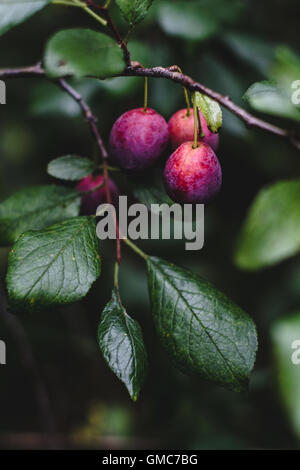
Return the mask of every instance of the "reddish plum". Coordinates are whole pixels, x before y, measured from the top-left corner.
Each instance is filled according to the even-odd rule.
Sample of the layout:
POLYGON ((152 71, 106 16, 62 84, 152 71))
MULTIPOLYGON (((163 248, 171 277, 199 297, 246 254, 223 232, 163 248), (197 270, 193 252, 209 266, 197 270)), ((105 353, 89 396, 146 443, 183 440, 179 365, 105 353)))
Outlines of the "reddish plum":
POLYGON ((164 182, 167 193, 173 201, 183 203, 206 203, 212 200, 219 191, 222 183, 222 173, 220 164, 218 159, 211 147, 207 144, 203 142, 199 142, 197 147, 193 149, 193 141, 184 143, 178 147, 168 160, 164 172, 164 182))
MULTIPOLYGON (((187 113, 187 109, 181 109, 174 114, 170 119, 168 124, 172 148, 174 150, 179 147, 182 143, 194 140, 194 117, 192 111, 188 117, 187 113)), ((207 121, 201 112, 199 112, 201 125, 204 137, 198 139, 210 145, 215 152, 218 147, 219 141, 219 137, 218 133, 215 134, 210 131, 207 125, 207 121)), ((199 125, 198 130, 199 132, 199 125)))
POLYGON ((125 170, 141 171, 153 165, 157 159, 161 156, 167 145, 169 137, 168 126, 164 118, 151 108, 147 108, 145 112, 143 108, 138 108, 129 111, 120 116, 115 123, 111 131, 109 144, 111 157, 115 163, 125 170))
MULTIPOLYGON (((81 207, 81 212, 86 215, 95 214, 98 206, 103 203, 107 202, 106 194, 106 190, 103 185, 101 188, 90 193, 82 196, 81 207)), ((91 174, 80 181, 76 187, 77 191, 84 192, 89 191, 103 184, 104 184, 104 177, 100 175, 95 176, 91 174)), ((117 188, 114 182, 109 178, 109 186, 111 194, 112 202, 115 205, 117 205, 119 193, 117 188)))

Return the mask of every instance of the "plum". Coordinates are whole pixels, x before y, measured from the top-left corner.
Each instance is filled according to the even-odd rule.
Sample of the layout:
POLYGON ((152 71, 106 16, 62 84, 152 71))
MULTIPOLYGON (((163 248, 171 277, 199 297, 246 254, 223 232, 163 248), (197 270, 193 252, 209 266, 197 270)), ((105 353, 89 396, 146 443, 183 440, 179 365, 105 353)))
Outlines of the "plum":
POLYGON ((113 126, 110 135, 109 143, 110 153, 114 163, 126 170, 141 171, 151 167, 162 154, 166 147, 169 139, 169 135, 168 126, 164 118, 151 108, 138 108, 129 111, 121 115, 117 120, 113 126))
MULTIPOLYGON (((95 191, 88 194, 84 194, 82 197, 81 206, 81 214, 88 215, 95 214, 98 206, 103 203, 107 202, 106 195, 106 190, 104 186, 99 189, 95 191)), ((99 175, 95 176, 91 174, 81 180, 76 187, 77 191, 84 192, 89 191, 105 183, 103 175, 99 175)), ((117 187, 113 181, 109 178, 109 186, 111 194, 112 204, 117 205, 119 195, 117 187)))
MULTIPOLYGON (((168 124, 169 130, 172 149, 174 150, 179 147, 182 143, 194 140, 194 117, 192 111, 188 117, 187 113, 187 109, 181 109, 174 114, 170 119, 168 124)), ((218 147, 219 141, 219 137, 218 133, 212 133, 207 126, 207 122, 205 118, 201 112, 199 112, 201 125, 204 137, 198 139, 210 145, 215 152, 218 147)))
POLYGON ((203 142, 198 142, 198 146, 194 149, 192 140, 182 144, 174 151, 167 161, 164 173, 164 184, 167 193, 173 201, 183 203, 206 203, 212 200, 220 190, 222 182, 222 173, 220 164, 218 159, 211 147, 207 144, 203 142))

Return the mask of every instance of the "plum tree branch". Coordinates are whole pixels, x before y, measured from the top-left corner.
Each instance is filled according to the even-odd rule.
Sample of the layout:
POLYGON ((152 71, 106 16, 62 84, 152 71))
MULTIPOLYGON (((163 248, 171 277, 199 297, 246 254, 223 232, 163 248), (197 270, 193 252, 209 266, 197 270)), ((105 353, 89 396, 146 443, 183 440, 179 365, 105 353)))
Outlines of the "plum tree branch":
POLYGON ((257 128, 276 135, 287 140, 300 151, 300 137, 293 131, 287 130, 272 124, 257 117, 235 104, 229 96, 225 96, 217 92, 194 80, 190 77, 182 73, 178 72, 178 66, 172 66, 168 68, 161 67, 147 68, 142 67, 139 63, 132 62, 131 66, 127 67, 123 75, 128 76, 144 76, 156 78, 163 78, 171 80, 184 86, 192 92, 198 91, 213 99, 231 112, 243 121, 250 128, 257 128))
MULTIPOLYGON (((136 76, 158 78, 164 78, 178 83, 193 92, 198 91, 212 98, 239 118, 250 128, 257 128, 280 137, 289 141, 295 147, 300 151, 300 138, 295 131, 293 131, 279 127, 257 117, 247 111, 234 103, 229 97, 221 94, 192 79, 188 75, 178 72, 178 66, 172 66, 167 68, 161 67, 145 68, 137 62, 131 62, 125 69, 121 76, 136 76)), ((46 76, 45 72, 40 63, 33 66, 17 68, 0 69, 0 79, 31 76, 46 76)), ((71 96, 76 100, 83 110, 91 127, 100 148, 103 152, 102 140, 98 133, 96 124, 97 120, 92 114, 86 104, 82 105, 82 101, 75 90, 72 89, 71 96)), ((71 87, 67 84, 65 91, 69 92, 71 87)), ((104 148, 104 159, 106 159, 106 151, 104 148)))

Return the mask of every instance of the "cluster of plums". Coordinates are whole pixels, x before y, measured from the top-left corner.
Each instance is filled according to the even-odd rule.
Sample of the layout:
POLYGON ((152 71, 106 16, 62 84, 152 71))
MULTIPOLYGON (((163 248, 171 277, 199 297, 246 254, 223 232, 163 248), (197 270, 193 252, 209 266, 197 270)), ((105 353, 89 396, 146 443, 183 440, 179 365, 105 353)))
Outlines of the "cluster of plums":
MULTIPOLYGON (((161 157, 170 142, 173 152, 167 161, 164 172, 164 184, 167 193, 173 201, 181 203, 206 203, 212 200, 220 189, 222 180, 222 173, 219 161, 215 153, 219 142, 219 136, 210 131, 204 116, 200 112, 200 119, 203 136, 198 141, 198 146, 194 149, 194 116, 185 109, 177 111, 167 123, 164 118, 151 108, 136 108, 121 115, 114 124, 111 131, 109 142, 110 155, 113 163, 127 171, 140 172, 148 169, 161 157)), ((85 195, 82 203, 84 212, 94 212, 99 204, 105 201, 105 189, 101 188, 95 192, 85 195)), ((103 176, 97 176, 89 175, 78 184, 77 189, 84 192, 103 184, 103 176)), ((110 180, 110 188, 113 200, 118 198, 118 191, 114 183, 110 180)))

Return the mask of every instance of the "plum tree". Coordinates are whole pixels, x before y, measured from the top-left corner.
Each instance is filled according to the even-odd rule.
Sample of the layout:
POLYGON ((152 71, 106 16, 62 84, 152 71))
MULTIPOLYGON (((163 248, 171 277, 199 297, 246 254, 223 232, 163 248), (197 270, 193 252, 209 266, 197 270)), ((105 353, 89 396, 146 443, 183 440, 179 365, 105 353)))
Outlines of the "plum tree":
MULTIPOLYGON (((184 203, 208 203, 218 194, 222 183, 222 170, 216 154, 222 122, 222 106, 248 125, 285 139, 299 150, 300 142, 296 132, 262 120, 235 104, 231 99, 184 74, 178 65, 145 67, 133 57, 129 39, 135 25, 143 20, 153 0, 115 0, 129 26, 127 37, 123 39, 111 14, 111 1, 82 0, 23 2, 11 1, 17 5, 1 7, 0 35, 50 3, 72 7, 89 15, 101 25, 101 31, 79 28, 65 29, 54 34, 47 42, 43 58, 38 57, 35 65, 0 70, 0 79, 37 76, 58 87, 78 104, 89 127, 98 150, 93 159, 74 155, 65 155, 48 166, 49 175, 66 181, 67 185, 45 185, 21 190, 0 204, 0 246, 13 245, 8 257, 7 289, 11 312, 36 312, 82 300, 100 275, 101 266, 96 227, 96 209, 103 202, 117 203, 118 189, 109 176, 111 171, 122 169, 137 174, 118 180, 142 203, 148 206, 154 203, 171 204, 165 193, 155 178, 159 172, 153 171, 147 181, 141 175, 158 162, 170 140, 173 151, 166 164, 163 176, 166 191, 173 201, 184 203), (91 107, 68 80, 73 78, 76 88, 79 80, 104 80, 123 77, 143 77, 145 85, 144 106, 127 111, 118 118, 111 128, 108 151, 91 107), (147 104, 147 83, 149 77, 179 84, 184 88, 187 107, 176 112, 168 122, 147 104), (190 113, 189 94, 193 94, 194 113, 190 113), (69 186, 70 181, 78 182, 75 190, 69 186), (120 168, 110 168, 110 159, 120 168), (106 27, 110 34, 102 32, 106 27)), ((238 391, 244 390, 254 364, 257 343, 255 327, 250 317, 216 288, 195 274, 144 252, 123 234, 120 228, 121 217, 119 213, 111 219, 115 229, 116 249, 112 297, 103 311, 98 331, 99 347, 109 366, 126 386, 134 402, 139 394, 147 371, 147 353, 139 323, 128 315, 122 302, 118 274, 124 243, 146 262, 153 320, 160 341, 179 369, 238 391)), ((246 242, 253 233, 253 221, 266 219, 269 223, 269 214, 273 212, 274 200, 272 191, 269 199, 264 196, 250 218, 251 230, 245 229, 246 242), (261 204, 267 204, 267 217, 261 217, 261 204)), ((298 182, 283 191, 284 197, 274 194, 284 210, 299 196, 298 182)), ((257 243, 249 242, 255 255, 267 254, 261 249, 262 231, 257 231, 257 243)), ((257 266, 256 256, 246 257, 242 251, 239 263, 257 266)), ((298 238, 291 235, 289 253, 299 252, 298 238)), ((248 100, 250 104, 255 92, 271 88, 265 83, 252 88, 248 100)), ((270 234, 270 250, 274 251, 274 237, 270 234)), ((297 220, 299 210, 292 214, 297 220)))

